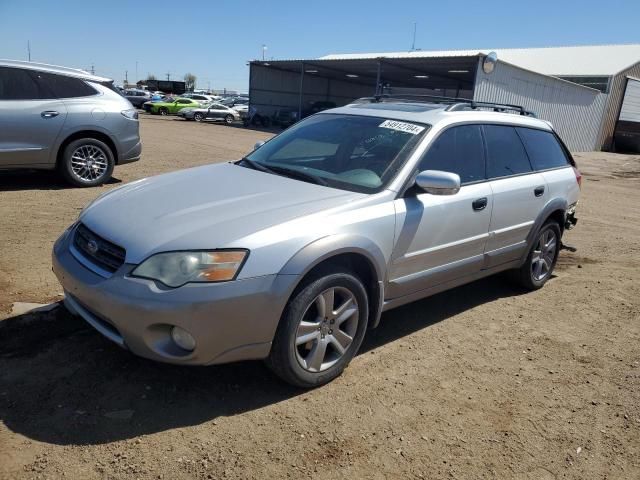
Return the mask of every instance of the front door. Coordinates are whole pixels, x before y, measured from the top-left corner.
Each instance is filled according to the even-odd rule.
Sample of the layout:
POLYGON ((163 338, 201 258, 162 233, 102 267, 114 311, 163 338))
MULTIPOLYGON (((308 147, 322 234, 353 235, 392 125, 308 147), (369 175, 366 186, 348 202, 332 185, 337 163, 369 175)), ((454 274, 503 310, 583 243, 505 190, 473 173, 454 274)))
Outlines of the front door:
POLYGON ((0 167, 17 167, 33 165, 43 165, 56 161, 52 150, 61 131, 67 115, 67 111, 64 102, 55 98, 38 83, 26 69, 0 67, 0 167))
POLYGON ((418 170, 438 170, 456 173, 461 177, 461 191, 452 195, 434 195, 411 189, 405 197, 395 200, 396 218, 396 240, 390 268, 386 295, 387 299, 400 297, 478 272, 483 267, 483 256, 488 236, 493 202, 491 187, 485 180, 485 163, 481 127, 477 125, 457 125, 444 130, 432 143, 419 165, 418 170))

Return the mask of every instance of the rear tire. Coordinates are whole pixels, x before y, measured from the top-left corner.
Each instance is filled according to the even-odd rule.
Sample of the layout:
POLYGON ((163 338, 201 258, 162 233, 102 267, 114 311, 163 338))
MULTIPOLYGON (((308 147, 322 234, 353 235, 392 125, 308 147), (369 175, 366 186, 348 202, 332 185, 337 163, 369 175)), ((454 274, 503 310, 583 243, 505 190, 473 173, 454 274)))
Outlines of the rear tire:
POLYGON ((231 116, 230 114, 225 116, 224 120, 226 124, 232 124, 234 122, 234 118, 232 114, 231 116))
POLYGON ((518 269, 513 271, 513 278, 520 285, 526 289, 531 291, 539 289, 549 280, 555 267, 560 249, 561 241, 561 231, 557 222, 549 219, 540 229, 536 235, 526 260, 522 266, 518 269))
POLYGON ((196 122, 200 122, 203 121, 204 117, 202 113, 195 113, 194 115, 194 119, 196 122))
POLYGON ((65 148, 62 154, 58 167, 66 181, 75 186, 82 187, 91 187, 101 185, 110 179, 115 165, 114 155, 109 146, 99 140, 92 138, 84 138, 70 142, 65 148))
POLYGON ((358 350, 363 340, 367 327, 369 311, 367 293, 361 281, 351 273, 343 272, 328 273, 311 282, 292 296, 286 307, 277 330, 269 357, 266 362, 270 369, 283 380, 295 386, 306 388, 316 387, 328 383, 342 373, 358 350))
POLYGON ((165 107, 161 107, 158 109, 158 113, 162 116, 165 116, 169 114, 169 112, 167 108, 165 107))

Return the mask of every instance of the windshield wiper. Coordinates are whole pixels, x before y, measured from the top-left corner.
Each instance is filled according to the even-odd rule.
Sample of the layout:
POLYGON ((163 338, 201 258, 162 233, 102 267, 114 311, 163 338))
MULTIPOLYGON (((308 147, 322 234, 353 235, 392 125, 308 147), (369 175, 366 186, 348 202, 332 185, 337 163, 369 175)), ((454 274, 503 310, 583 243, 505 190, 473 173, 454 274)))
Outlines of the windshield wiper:
POLYGON ((242 162, 246 163, 252 169, 260 171, 297 179, 324 186, 328 186, 328 183, 321 177, 302 171, 279 166, 270 166, 268 167, 261 163, 249 159, 244 157, 235 164, 239 164, 242 162))
POLYGON ((246 163, 249 167, 255 170, 256 170, 269 173, 276 173, 276 172, 268 167, 264 166, 263 164, 256 162, 245 157, 242 158, 242 159, 235 163, 238 165, 242 162, 246 163))
POLYGON ((328 186, 328 183, 322 178, 318 176, 302 171, 295 169, 290 169, 285 167, 277 166, 270 166, 269 169, 277 173, 288 177, 295 178, 312 183, 324 186, 328 186))

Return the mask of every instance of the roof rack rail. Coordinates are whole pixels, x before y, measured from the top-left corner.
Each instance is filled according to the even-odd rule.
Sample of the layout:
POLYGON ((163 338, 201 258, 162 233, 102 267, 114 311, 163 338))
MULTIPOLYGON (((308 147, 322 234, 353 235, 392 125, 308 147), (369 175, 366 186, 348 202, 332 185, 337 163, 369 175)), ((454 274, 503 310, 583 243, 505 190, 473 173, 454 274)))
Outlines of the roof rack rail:
POLYGON ((484 108, 491 109, 495 112, 504 112, 513 111, 517 112, 521 115, 526 116, 536 117, 534 112, 524 109, 524 107, 517 105, 478 101, 468 100, 455 103, 449 106, 444 110, 448 111, 475 110, 479 108, 484 108))
POLYGON ((409 101, 421 101, 427 103, 440 103, 450 105, 444 110, 449 111, 458 111, 470 109, 475 110, 479 108, 491 109, 496 112, 508 112, 510 111, 517 112, 521 115, 526 116, 536 117, 535 113, 524 109, 524 107, 517 105, 478 101, 471 100, 466 98, 441 96, 422 94, 381 94, 371 97, 362 97, 355 102, 362 102, 367 101, 373 103, 380 103, 384 101, 396 101, 400 100, 409 101))

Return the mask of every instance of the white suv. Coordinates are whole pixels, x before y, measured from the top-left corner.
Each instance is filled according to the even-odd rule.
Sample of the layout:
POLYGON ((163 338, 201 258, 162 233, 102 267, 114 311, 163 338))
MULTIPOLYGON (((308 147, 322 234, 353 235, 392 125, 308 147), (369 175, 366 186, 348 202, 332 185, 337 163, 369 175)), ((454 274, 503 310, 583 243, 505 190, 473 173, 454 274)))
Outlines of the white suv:
POLYGON ((298 386, 317 386, 338 376, 358 350, 367 329, 377 327, 382 312, 500 271, 512 270, 514 278, 527 289, 541 288, 550 277, 560 249, 563 230, 574 225, 580 178, 572 158, 548 123, 531 117, 519 107, 461 102, 446 104, 372 100, 322 112, 300 121, 238 161, 195 168, 141 180, 111 191, 90 205, 54 245, 53 268, 65 291, 67 306, 113 341, 146 358, 181 364, 213 364, 250 359, 267 359, 269 366, 284 379, 298 386))

